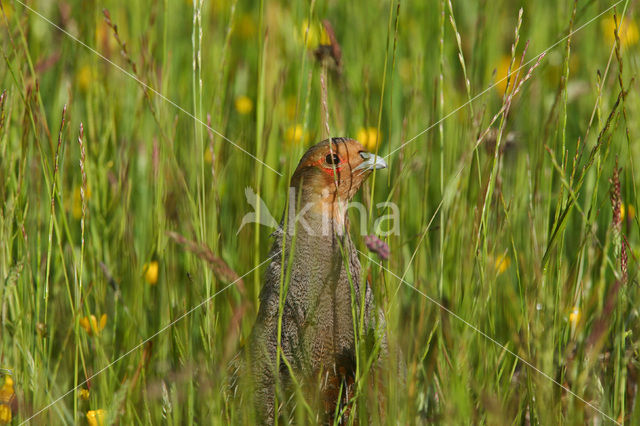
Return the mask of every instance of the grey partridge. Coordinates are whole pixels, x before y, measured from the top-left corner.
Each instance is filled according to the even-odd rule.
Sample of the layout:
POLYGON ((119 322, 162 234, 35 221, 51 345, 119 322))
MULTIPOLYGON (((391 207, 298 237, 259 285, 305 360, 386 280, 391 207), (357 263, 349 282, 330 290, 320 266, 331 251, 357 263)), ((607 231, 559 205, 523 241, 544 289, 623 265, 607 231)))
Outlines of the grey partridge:
POLYGON ((354 388, 356 349, 356 333, 361 319, 367 334, 377 339, 380 352, 385 352, 384 317, 381 310, 375 310, 372 293, 368 282, 363 283, 359 258, 348 231, 347 204, 373 170, 387 167, 383 159, 365 150, 359 142, 345 138, 335 138, 315 144, 304 154, 291 179, 289 208, 273 236, 272 258, 265 274, 258 315, 248 343, 249 373, 253 381, 253 397, 260 422, 272 424, 278 413, 274 400, 278 393, 279 406, 284 405, 280 390, 290 388, 296 383, 309 395, 316 395, 317 419, 325 422, 348 415, 348 403, 354 388), (280 344, 281 354, 276 353, 280 344))

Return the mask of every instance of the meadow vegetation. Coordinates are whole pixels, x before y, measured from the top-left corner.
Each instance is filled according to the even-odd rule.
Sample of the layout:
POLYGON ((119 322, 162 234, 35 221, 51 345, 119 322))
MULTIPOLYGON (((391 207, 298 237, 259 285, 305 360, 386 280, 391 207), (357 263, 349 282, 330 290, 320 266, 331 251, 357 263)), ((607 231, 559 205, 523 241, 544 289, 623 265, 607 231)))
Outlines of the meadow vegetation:
MULTIPOLYGON (((250 424, 250 408, 228 390, 230 363, 246 341, 254 321, 272 228, 253 223, 238 230, 246 213, 253 211, 244 188, 251 187, 278 221, 287 201, 289 179, 305 149, 330 135, 355 137, 390 165, 372 175, 356 199, 369 207, 369 216, 352 215, 352 230, 365 221, 369 234, 376 234, 377 203, 388 201, 397 204, 399 235, 388 235, 389 259, 367 250, 363 235, 353 234, 378 305, 385 310, 390 344, 402 353, 407 377, 401 381, 389 367, 381 389, 360 386, 352 407, 363 422, 405 424, 640 424, 640 317, 638 196, 640 119, 638 2, 629 0, 556 1, 418 0, 351 2, 347 1, 151 0, 126 2, 73 0, 2 0, 0 93, 0 424, 250 424)), ((313 415, 299 403, 298 423, 314 423, 313 415)), ((366 384, 369 372, 363 367, 357 380, 366 384)))

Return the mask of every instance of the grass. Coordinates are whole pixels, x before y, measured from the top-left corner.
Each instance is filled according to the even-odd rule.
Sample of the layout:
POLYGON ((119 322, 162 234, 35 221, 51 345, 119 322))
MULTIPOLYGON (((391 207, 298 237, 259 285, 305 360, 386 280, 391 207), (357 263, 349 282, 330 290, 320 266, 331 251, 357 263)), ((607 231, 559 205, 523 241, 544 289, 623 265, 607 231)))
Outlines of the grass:
MULTIPOLYGON (((392 254, 386 262, 367 252, 361 235, 353 235, 379 304, 386 312, 391 345, 401 350, 406 367, 406 384, 389 374, 385 377, 386 418, 379 416, 375 393, 361 392, 355 402, 359 413, 374 423, 511 424, 640 424, 637 395, 640 360, 640 290, 637 276, 640 247, 637 188, 640 132, 638 87, 639 51, 637 2, 577 2, 437 1, 373 2, 195 1, 101 2, 72 0, 20 2, 3 0, 1 22, 3 65, 0 69, 0 366, 4 388, 13 398, 12 424, 92 424, 87 415, 125 424, 237 423, 246 420, 247 407, 224 392, 231 362, 253 326, 271 229, 256 224, 237 231, 249 206, 243 188, 251 186, 278 220, 287 200, 288 180, 305 148, 327 135, 320 77, 324 67, 312 53, 324 39, 321 20, 328 19, 342 50, 341 66, 325 70, 330 133, 355 137, 361 129, 375 128, 381 142, 369 148, 386 157, 390 168, 375 173, 357 197, 371 207, 368 217, 352 217, 354 231, 362 219, 373 234, 375 220, 388 212, 375 204, 387 200, 397 204, 399 234, 386 238, 392 254), (60 32, 34 10, 68 33, 60 32)), ((310 422, 310 414, 300 403, 299 422, 310 422)), ((6 419, 8 402, 0 399, 0 422, 6 419)))

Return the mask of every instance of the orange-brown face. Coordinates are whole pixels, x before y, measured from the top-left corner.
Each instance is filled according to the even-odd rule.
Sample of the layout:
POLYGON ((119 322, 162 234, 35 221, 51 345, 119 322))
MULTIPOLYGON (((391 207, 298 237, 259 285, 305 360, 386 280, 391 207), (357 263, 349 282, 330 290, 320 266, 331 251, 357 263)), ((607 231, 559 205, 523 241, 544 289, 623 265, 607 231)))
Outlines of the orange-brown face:
POLYGON ((320 142, 309 149, 302 158, 291 180, 291 187, 301 188, 306 195, 319 194, 324 194, 344 202, 349 201, 355 194, 363 182, 374 169, 385 168, 386 164, 382 158, 370 153, 356 140, 345 138, 332 138, 332 144, 327 140, 320 142))

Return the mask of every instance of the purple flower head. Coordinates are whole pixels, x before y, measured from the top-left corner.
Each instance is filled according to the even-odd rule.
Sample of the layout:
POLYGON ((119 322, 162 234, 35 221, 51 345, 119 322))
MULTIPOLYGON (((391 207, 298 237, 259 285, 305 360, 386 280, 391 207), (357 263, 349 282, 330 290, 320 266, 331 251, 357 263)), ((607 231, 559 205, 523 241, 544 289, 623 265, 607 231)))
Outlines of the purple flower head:
POLYGON ((383 260, 387 260, 390 255, 390 250, 388 244, 381 240, 375 235, 370 235, 363 237, 366 245, 370 251, 375 253, 383 260))

